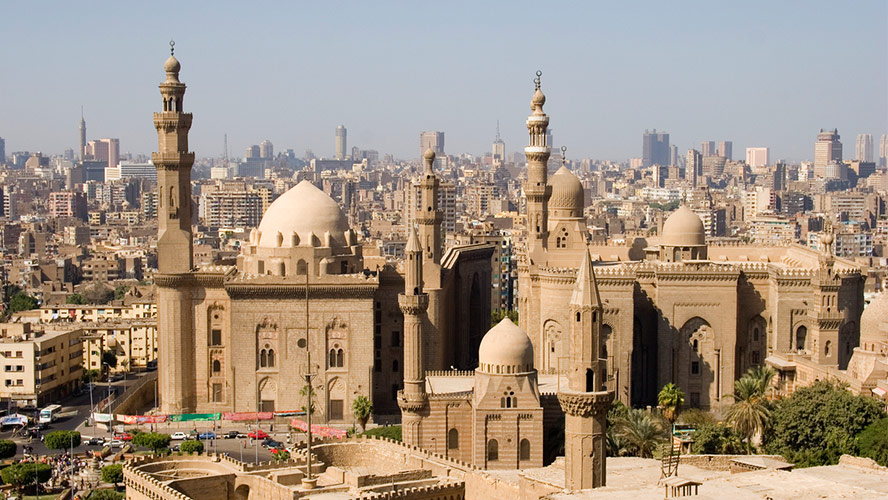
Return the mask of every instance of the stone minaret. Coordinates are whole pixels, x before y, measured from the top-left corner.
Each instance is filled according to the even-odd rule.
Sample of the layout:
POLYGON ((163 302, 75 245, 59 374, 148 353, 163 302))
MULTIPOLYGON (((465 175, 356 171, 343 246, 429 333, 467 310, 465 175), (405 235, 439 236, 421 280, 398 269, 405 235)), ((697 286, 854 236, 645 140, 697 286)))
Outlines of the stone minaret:
POLYGON ((569 307, 570 329, 570 356, 568 372, 568 388, 560 391, 557 396, 565 413, 565 487, 571 491, 605 486, 606 460, 606 414, 614 398, 614 392, 606 388, 606 360, 600 358, 602 306, 588 248, 586 247, 569 307))
POLYGON ((439 180, 434 172, 435 152, 430 148, 424 153, 424 171, 420 182, 421 194, 421 206, 420 211, 416 212, 416 223, 418 227, 418 236, 423 250, 424 260, 440 265, 443 249, 441 243, 441 224, 443 216, 438 207, 439 180))
POLYGON ((81 110, 81 119, 79 127, 80 149, 79 154, 79 158, 82 162, 85 158, 86 144, 86 123, 83 114, 83 107, 81 110))
POLYGON ((549 119, 542 109, 546 99, 540 88, 540 78, 541 74, 539 70, 535 81, 535 92, 532 98, 531 106, 532 112, 526 122, 529 133, 530 143, 525 149, 528 173, 524 188, 527 204, 527 249, 531 264, 542 265, 545 258, 544 251, 547 245, 548 225, 548 202, 551 195, 551 189, 548 185, 547 178, 547 163, 550 156, 550 147, 547 143, 547 132, 549 119))
POLYGON ((174 42, 171 42, 171 55, 164 64, 167 79, 159 85, 163 111, 154 113, 154 123, 158 133, 158 152, 151 155, 157 171, 158 183, 158 273, 155 278, 158 289, 158 387, 162 413, 188 413, 195 409, 194 372, 194 339, 190 282, 192 266, 191 197, 191 170, 194 160, 194 153, 188 151, 188 134, 192 121, 192 114, 182 112, 186 86, 179 81, 180 62, 172 55, 174 42))
POLYGON ((399 295, 399 305, 404 317, 404 389, 399 393, 398 402, 402 412, 402 433, 404 444, 420 446, 420 429, 423 411, 427 413, 427 399, 425 391, 425 370, 423 356, 423 326, 426 322, 426 313, 429 303, 429 297, 423 290, 422 258, 423 250, 415 230, 411 227, 407 245, 405 249, 406 263, 405 293, 399 295))

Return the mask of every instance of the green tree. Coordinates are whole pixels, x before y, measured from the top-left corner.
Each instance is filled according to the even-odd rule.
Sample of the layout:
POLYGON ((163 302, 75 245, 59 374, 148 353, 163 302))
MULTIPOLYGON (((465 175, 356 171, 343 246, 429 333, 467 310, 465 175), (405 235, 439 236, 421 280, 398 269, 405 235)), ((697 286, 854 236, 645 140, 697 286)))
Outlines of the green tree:
POLYGON ((10 465, 0 471, 0 476, 5 484, 15 486, 17 490, 21 493, 25 487, 32 485, 36 482, 43 483, 47 481, 51 478, 52 468, 48 464, 31 462, 21 462, 21 463, 10 465))
POLYGON ((126 294, 129 291, 130 287, 123 285, 118 285, 113 292, 113 300, 121 300, 126 294))
POLYGON ((93 382, 97 380, 101 377, 101 372, 97 369, 84 370, 81 378, 83 382, 88 383, 93 382))
POLYGON ((751 368, 744 374, 744 377, 749 377, 756 381, 757 389, 758 391, 763 397, 767 396, 771 389, 773 380, 776 375, 776 371, 771 367, 763 365, 759 365, 751 368))
POLYGON ((291 457, 290 453, 286 451, 280 450, 278 452, 273 454, 273 459, 277 461, 285 461, 290 459, 291 457))
POLYGON ((103 283, 96 282, 92 286, 82 291, 83 298, 90 304, 106 304, 114 299, 114 290, 101 284, 103 283))
POLYGON ((191 454, 191 453, 195 453, 199 454, 203 452, 204 446, 201 441, 193 440, 185 440, 180 446, 180 451, 191 454))
POLYGON ((89 497, 89 500, 125 500, 125 494, 111 489, 100 489, 92 492, 89 497))
POLYGON ((61 430, 47 433, 44 438, 44 444, 48 449, 61 450, 68 449, 72 447, 77 448, 81 442, 81 436, 79 432, 75 431, 67 431, 61 430))
POLYGON ((102 467, 101 472, 101 478, 103 482, 108 483, 114 484, 116 489, 119 483, 123 482, 123 477, 122 464, 113 464, 102 467))
POLYGON ((27 310, 35 309, 38 305, 36 299, 22 292, 18 292, 10 298, 9 305, 9 312, 14 313, 27 310))
POLYGON ((360 423, 362 431, 366 430, 366 424, 373 411, 373 404, 365 395, 360 395, 353 400, 352 409, 354 415, 358 422, 360 423))
POLYGON ((3 459, 13 457, 16 453, 17 449, 17 445, 14 441, 8 440, 0 440, 0 459, 3 459))
POLYGON ((845 453, 855 455, 858 451, 855 437, 865 428, 885 415, 878 400, 864 396, 855 396, 844 387, 827 381, 818 381, 811 385, 797 389, 791 396, 778 402, 773 410, 770 429, 764 436, 764 447, 767 452, 779 454, 800 467, 835 464, 840 456, 845 453))
POLYGON ((118 364, 118 360, 116 355, 113 351, 109 350, 105 350, 102 354, 102 360, 103 364, 107 364, 111 368, 116 368, 118 364))
POLYGON ((857 436, 857 440, 861 456, 870 458, 876 461, 879 465, 888 466, 888 418, 883 418, 872 423, 868 426, 857 436))
POLYGON ((514 323, 517 324, 518 322, 518 311, 512 310, 500 309, 491 311, 491 325, 495 325, 507 317, 514 323))
POLYGON ((672 383, 667 383, 661 390, 658 395, 658 405, 662 410, 664 416, 670 425, 674 423, 678 415, 678 413, 685 400, 683 391, 679 387, 672 383))
POLYGON ((75 305, 81 305, 86 304, 86 299, 79 293, 74 293, 69 295, 66 300, 66 304, 75 305))
POLYGON ((140 432, 134 436, 132 441, 135 446, 150 448, 153 452, 157 453, 169 446, 171 436, 168 434, 152 432, 140 432))
POLYGON ((642 409, 629 409, 625 417, 619 419, 616 424, 616 433, 625 443, 629 454, 643 458, 653 458, 653 452, 659 444, 666 440, 667 434, 663 421, 656 416, 642 409))
POLYGON ((693 437, 694 441, 691 448, 692 453, 699 454, 733 454, 742 453, 744 449, 742 438, 731 428, 721 423, 716 424, 707 424, 697 429, 694 433, 693 437))
POLYGON ((691 408, 681 413, 678 419, 679 423, 690 426, 695 429, 700 429, 707 425, 715 425, 718 421, 716 417, 710 412, 695 408, 691 408))
POLYGON ((765 394, 766 386, 762 385, 762 379, 747 374, 734 382, 733 404, 729 407, 725 415, 727 421, 744 439, 748 453, 752 452, 753 439, 756 434, 763 433, 770 423, 771 413, 765 394))
POLYGON ((614 427, 609 426, 606 431, 607 456, 613 457, 626 456, 630 454, 628 444, 616 431, 614 427))
POLYGON ((310 412, 313 416, 315 412, 315 392, 313 388, 310 384, 305 384, 300 390, 300 395, 304 398, 308 399, 310 403, 302 406, 302 411, 308 413, 309 413, 309 406, 310 408, 310 412))

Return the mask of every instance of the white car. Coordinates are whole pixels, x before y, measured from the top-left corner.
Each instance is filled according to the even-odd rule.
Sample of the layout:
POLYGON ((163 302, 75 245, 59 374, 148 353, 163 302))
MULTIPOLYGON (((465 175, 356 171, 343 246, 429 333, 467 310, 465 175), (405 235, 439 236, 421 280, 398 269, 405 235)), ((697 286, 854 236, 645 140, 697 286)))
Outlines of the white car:
POLYGON ((189 437, 183 432, 176 432, 171 435, 171 440, 185 440, 189 437))
POLYGON ((108 444, 109 444, 111 448, 120 448, 124 446, 125 445, 125 441, 117 439, 113 439, 115 440, 111 440, 108 444))

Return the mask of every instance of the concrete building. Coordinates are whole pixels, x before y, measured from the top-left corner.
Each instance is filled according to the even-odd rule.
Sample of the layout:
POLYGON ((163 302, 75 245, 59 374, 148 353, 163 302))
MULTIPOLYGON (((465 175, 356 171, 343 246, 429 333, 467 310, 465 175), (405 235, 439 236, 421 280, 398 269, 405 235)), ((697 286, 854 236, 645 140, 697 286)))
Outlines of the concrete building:
POLYGON ((873 139, 872 134, 866 134, 858 134, 856 142, 856 149, 855 160, 862 162, 874 162, 873 149, 873 139))
POLYGON ((435 152, 436 157, 444 155, 444 138, 445 140, 444 132, 432 131, 425 131, 420 134, 420 156, 424 155, 425 151, 431 149, 435 152))
POLYGON ((199 201, 199 216, 206 225, 215 228, 235 228, 239 227, 250 228, 258 226, 262 216, 263 201, 259 192, 243 190, 238 191, 230 190, 225 190, 210 193, 202 194, 199 201))
POLYGON ((156 182, 157 178, 157 172, 155 166, 151 163, 138 163, 127 161, 121 161, 120 163, 112 167, 105 168, 105 182, 110 182, 122 180, 127 180, 132 178, 143 179, 156 182))
POLYGON ((701 144, 701 153, 703 157, 713 156, 717 156, 717 150, 715 141, 703 141, 701 144))
POLYGON ((61 192, 51 192, 48 199, 49 209, 49 213, 51 217, 65 217, 76 218, 85 221, 87 220, 87 204, 86 195, 81 192, 63 191, 61 192))
POLYGON ((260 143, 259 148, 259 157, 263 159, 269 159, 269 160, 274 158, 274 146, 270 141, 266 139, 260 143))
POLYGON ((824 131, 822 128, 820 132, 817 136, 817 141, 815 142, 814 163, 814 176, 824 178, 826 168, 830 163, 842 161, 842 144, 836 128, 830 131, 824 131))
POLYGON ((0 398, 15 406, 35 405, 39 407, 50 402, 56 402, 74 391, 81 384, 82 368, 82 352, 81 331, 76 329, 54 332, 32 331, 29 324, 18 325, 20 331, 13 333, 12 328, 3 323, 0 338, 0 362, 3 366, 2 377, 3 381, 0 385, 0 398))
POLYGON ((769 148, 765 147, 746 148, 746 163, 751 168, 759 168, 770 164, 769 148))
POLYGON ((85 154, 85 158, 102 163, 104 167, 114 167, 118 165, 119 161, 119 139, 115 138, 105 138, 91 141, 86 144, 85 154))
POLYGON ((340 125, 336 128, 335 135, 335 159, 340 160, 345 160, 347 153, 347 131, 344 125, 340 125))
POLYGON ((732 152, 732 141, 719 141, 717 147, 715 155, 725 157, 729 161, 733 161, 732 152))
POLYGON ((642 167, 649 167, 653 165, 667 166, 671 164, 670 157, 669 134, 664 132, 659 132, 655 129, 651 131, 645 130, 643 137, 643 144, 642 167))
POLYGON ((885 168, 888 167, 888 134, 882 134, 880 138, 879 147, 879 154, 878 163, 881 168, 885 168))

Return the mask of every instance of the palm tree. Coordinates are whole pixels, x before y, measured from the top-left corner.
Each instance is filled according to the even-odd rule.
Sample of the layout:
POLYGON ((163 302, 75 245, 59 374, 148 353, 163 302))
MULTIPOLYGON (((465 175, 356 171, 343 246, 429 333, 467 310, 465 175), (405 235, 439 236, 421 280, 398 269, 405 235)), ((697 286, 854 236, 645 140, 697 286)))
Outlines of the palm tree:
POLYGON ((748 453, 752 453, 752 441, 755 435, 764 432, 769 422, 771 413, 764 395, 763 378, 757 378, 748 373, 735 382, 733 398, 735 402, 728 409, 725 415, 726 421, 741 435, 745 438, 748 453))
POLYGON ((671 425, 675 422, 680 408, 684 403, 684 393, 679 387, 672 383, 668 383, 660 390, 658 397, 658 405, 662 410, 664 416, 671 425))
POLYGON ((616 433, 624 442, 633 455, 643 458, 652 458, 654 449, 664 440, 667 434, 661 420, 643 409, 630 409, 626 415, 618 420, 616 433))
POLYGON ((354 416, 361 426, 363 432, 366 430, 366 425, 369 418, 373 411, 373 404, 366 396, 360 395, 353 400, 352 409, 354 416))
POLYGON ((744 376, 753 378, 757 382, 759 392, 764 398, 768 394, 771 388, 771 384, 776 374, 774 369, 765 365, 759 365, 749 369, 744 376))

